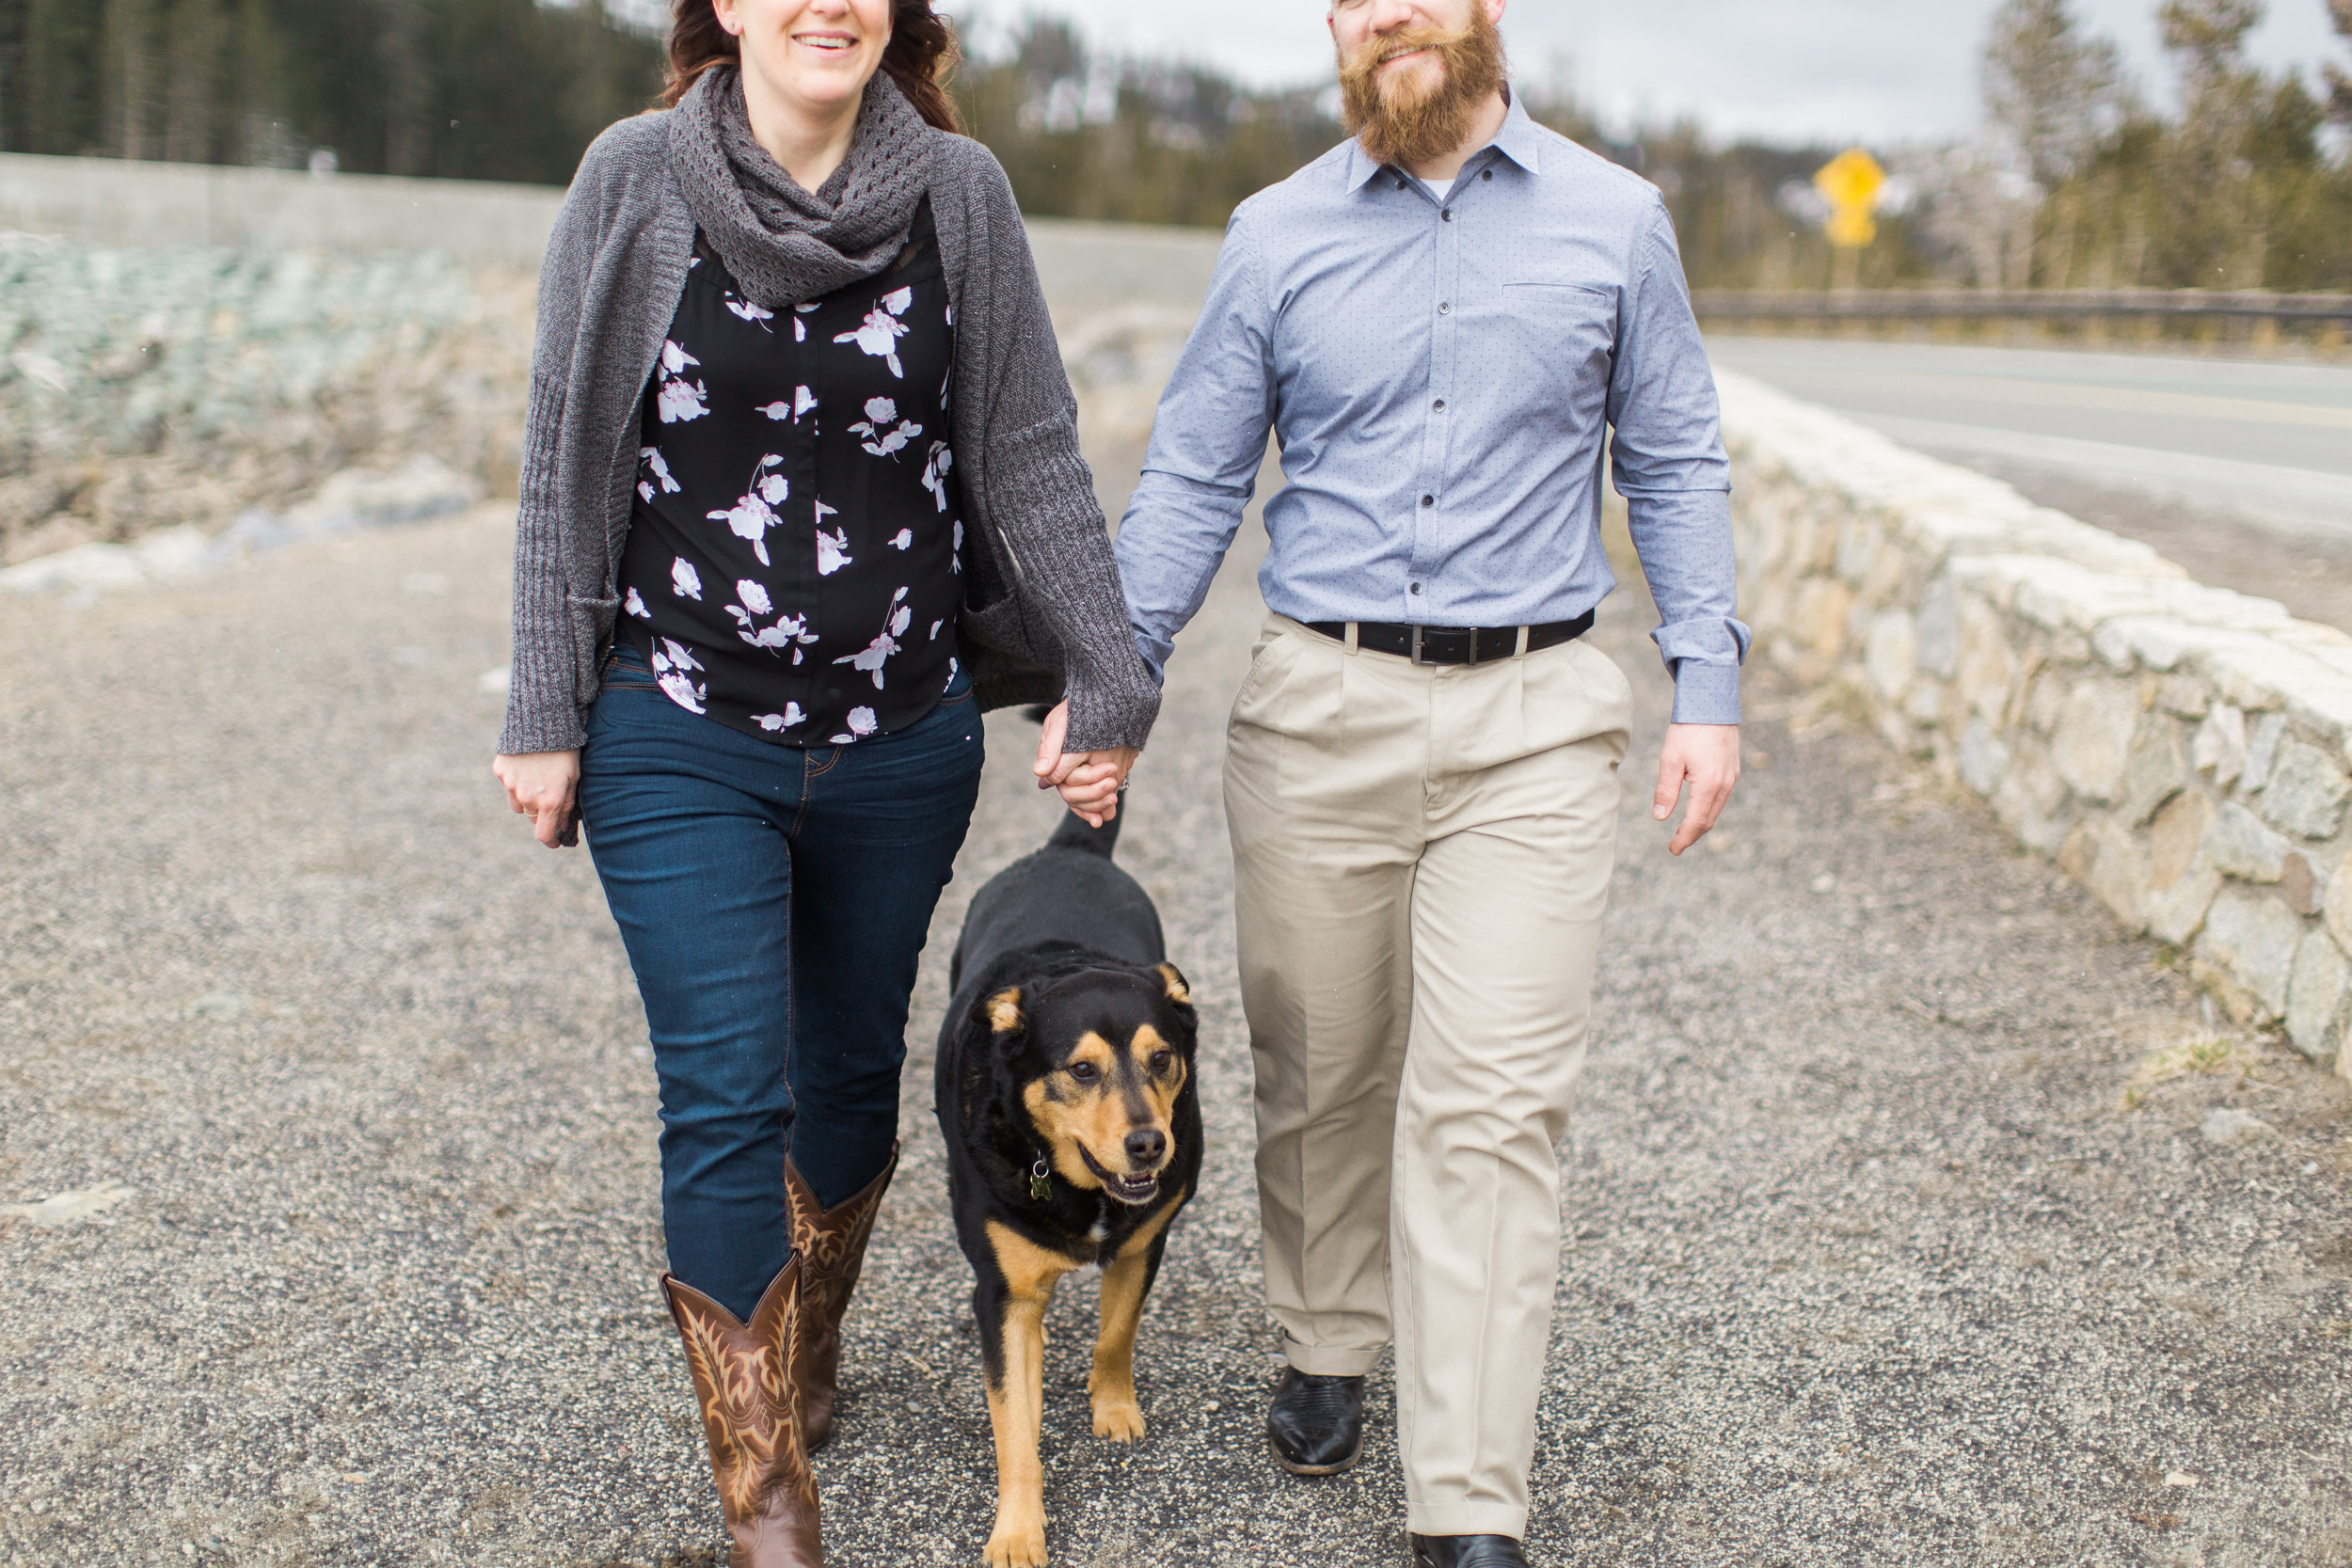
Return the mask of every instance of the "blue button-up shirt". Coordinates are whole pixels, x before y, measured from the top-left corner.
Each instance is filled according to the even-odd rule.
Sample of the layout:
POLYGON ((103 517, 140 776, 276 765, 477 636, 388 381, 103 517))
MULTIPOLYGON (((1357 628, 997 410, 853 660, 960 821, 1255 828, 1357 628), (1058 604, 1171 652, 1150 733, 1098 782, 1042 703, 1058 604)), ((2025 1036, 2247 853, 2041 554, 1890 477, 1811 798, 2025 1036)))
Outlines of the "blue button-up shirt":
POLYGON ((1468 162, 1445 196, 1368 159, 1353 139, 1240 206, 1232 219, 1206 305, 1160 403, 1143 473, 1116 546, 1139 650, 1156 672, 1200 603, 1239 524, 1272 428, 1286 482, 1263 512, 1271 544, 1259 581, 1268 607, 1294 619, 1500 627, 1567 620, 1594 609, 1614 585, 1598 533, 1605 433, 1635 543, 1662 621, 1654 635, 1677 685, 1677 721, 1736 724, 1747 628, 1737 620, 1728 485, 1714 383, 1692 314, 1669 217, 1655 187, 1533 121, 1516 97, 1494 141, 1468 162))

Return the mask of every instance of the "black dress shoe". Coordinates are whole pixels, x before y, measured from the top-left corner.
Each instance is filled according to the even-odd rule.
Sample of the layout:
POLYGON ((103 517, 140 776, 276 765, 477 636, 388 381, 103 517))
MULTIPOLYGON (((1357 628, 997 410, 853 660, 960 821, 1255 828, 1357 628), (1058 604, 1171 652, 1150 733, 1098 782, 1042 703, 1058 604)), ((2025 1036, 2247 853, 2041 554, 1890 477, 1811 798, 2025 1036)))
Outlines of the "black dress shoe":
POLYGON ((1526 1561, 1519 1540, 1498 1534, 1431 1536, 1411 1535, 1415 1568, 1526 1568, 1526 1561))
POLYGON ((1285 1469, 1301 1476, 1322 1476, 1342 1472, 1358 1464, 1361 1446, 1364 1377, 1360 1376, 1314 1376, 1286 1367, 1267 1417, 1267 1432, 1275 1457, 1285 1469))

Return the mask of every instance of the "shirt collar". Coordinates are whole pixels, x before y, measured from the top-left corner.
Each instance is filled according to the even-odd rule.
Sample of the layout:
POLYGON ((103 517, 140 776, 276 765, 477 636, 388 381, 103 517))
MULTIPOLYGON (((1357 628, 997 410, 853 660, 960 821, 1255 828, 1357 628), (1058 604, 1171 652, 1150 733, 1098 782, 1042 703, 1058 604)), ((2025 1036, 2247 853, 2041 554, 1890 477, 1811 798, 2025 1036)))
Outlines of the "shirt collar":
MULTIPOLYGON (((1506 118, 1487 147, 1506 156, 1530 174, 1539 173, 1540 131, 1518 97, 1506 85, 1506 118)), ((1375 163, 1364 153, 1360 142, 1350 138, 1345 189, 1353 193, 1381 171, 1384 166, 1375 163)), ((1486 150, 1482 148, 1464 166, 1473 166, 1486 150)))

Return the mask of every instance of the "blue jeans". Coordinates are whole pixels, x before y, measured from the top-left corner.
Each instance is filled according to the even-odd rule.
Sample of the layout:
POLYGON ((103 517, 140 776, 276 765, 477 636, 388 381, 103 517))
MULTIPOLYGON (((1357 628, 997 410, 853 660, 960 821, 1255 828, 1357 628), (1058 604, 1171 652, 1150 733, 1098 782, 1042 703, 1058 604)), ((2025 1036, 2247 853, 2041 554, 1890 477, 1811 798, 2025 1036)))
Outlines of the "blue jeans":
POLYGON ((644 999, 660 1086, 664 1227, 672 1273, 745 1320, 792 1251, 782 1169, 787 1152, 828 1209, 855 1194, 885 1167, 895 1138, 909 1000, 931 915, 969 826, 983 761, 982 721, 961 672, 937 708, 908 729, 843 747, 794 749, 761 740, 679 707, 658 690, 641 655, 625 636, 607 667, 583 747, 580 796, 587 841, 644 999))

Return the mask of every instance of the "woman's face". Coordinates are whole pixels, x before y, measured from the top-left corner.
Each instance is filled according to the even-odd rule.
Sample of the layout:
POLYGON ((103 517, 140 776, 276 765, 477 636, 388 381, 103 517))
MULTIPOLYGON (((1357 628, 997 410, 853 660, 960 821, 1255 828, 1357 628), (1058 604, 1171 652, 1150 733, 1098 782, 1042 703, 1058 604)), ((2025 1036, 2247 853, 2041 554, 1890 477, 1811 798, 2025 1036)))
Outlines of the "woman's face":
POLYGON ((712 0, 720 24, 739 40, 744 71, 785 99, 819 111, 857 101, 880 63, 890 39, 893 0, 712 0))

